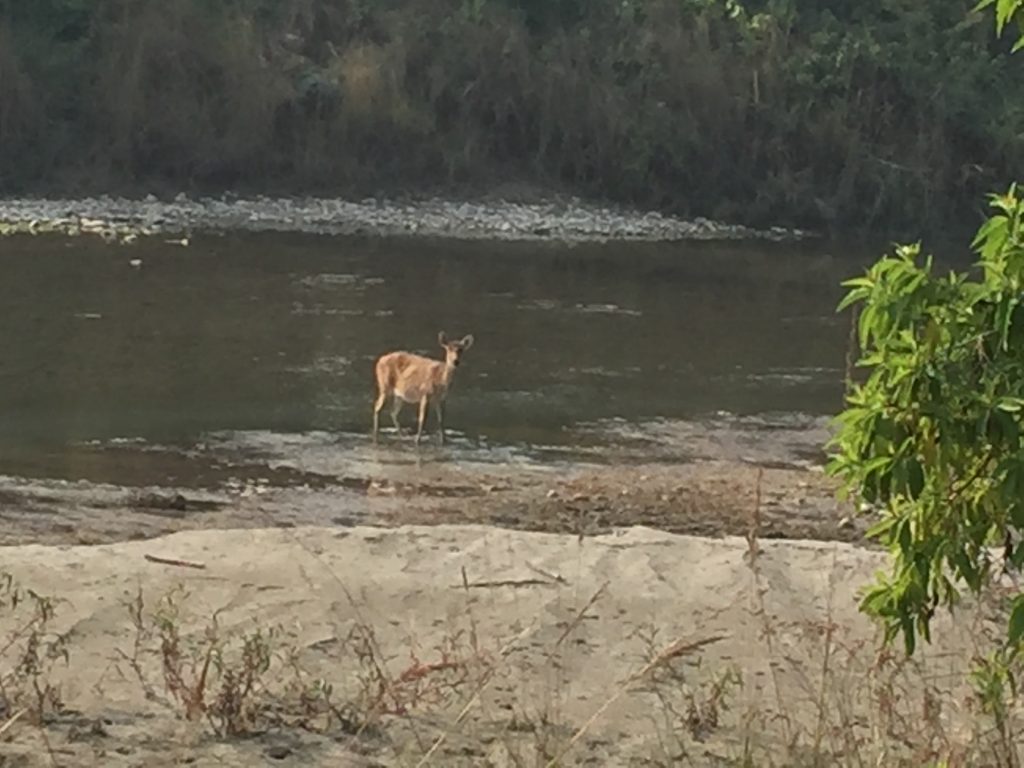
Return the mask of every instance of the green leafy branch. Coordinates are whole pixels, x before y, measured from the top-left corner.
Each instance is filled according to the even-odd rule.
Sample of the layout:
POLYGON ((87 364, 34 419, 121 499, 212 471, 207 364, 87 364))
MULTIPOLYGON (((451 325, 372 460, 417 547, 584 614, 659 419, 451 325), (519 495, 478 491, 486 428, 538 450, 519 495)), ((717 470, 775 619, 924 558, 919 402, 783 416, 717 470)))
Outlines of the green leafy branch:
POLYGON ((997 36, 1001 36, 1006 28, 1011 24, 1015 23, 1018 30, 1018 39, 1011 50, 1015 52, 1024 47, 1024 0, 982 0, 974 8, 975 12, 994 6, 996 31, 997 36))
MULTIPOLYGON (((1024 567, 1024 361, 1024 203, 1013 186, 1005 195, 992 196, 993 215, 980 229, 973 245, 979 256, 977 277, 937 274, 931 257, 923 257, 918 245, 903 246, 845 285, 849 290, 839 309, 859 306, 858 338, 862 354, 858 366, 868 372, 865 382, 851 386, 845 411, 839 416, 830 471, 843 480, 846 493, 856 495, 880 510, 880 520, 869 532, 893 551, 893 569, 864 596, 862 608, 882 619, 888 641, 901 634, 908 652, 913 652, 918 636, 930 640, 930 622, 938 606, 955 607, 963 585, 978 593, 994 574, 999 545, 1003 546, 1003 568, 1019 571, 1024 567)), ((1024 597, 1018 597, 1012 609, 1007 643, 1018 646, 1024 638, 1024 597)))

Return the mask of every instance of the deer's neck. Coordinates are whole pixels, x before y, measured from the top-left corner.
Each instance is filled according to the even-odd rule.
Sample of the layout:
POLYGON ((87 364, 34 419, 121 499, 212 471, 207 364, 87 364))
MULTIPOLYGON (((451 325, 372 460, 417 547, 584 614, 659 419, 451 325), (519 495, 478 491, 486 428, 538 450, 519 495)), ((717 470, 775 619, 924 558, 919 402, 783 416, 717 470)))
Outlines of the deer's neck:
POLYGON ((446 390, 450 385, 455 375, 456 367, 449 363, 445 362, 443 366, 442 379, 442 383, 446 390))

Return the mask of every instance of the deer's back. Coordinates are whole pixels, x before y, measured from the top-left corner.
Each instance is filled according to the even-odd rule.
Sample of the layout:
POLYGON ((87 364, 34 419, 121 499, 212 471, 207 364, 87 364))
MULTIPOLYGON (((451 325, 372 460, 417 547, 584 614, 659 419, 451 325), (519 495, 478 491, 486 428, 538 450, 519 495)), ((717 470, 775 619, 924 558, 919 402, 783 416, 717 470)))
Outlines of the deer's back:
POLYGON ((417 402, 423 397, 443 396, 445 387, 443 374, 444 364, 436 360, 402 351, 387 354, 379 358, 376 367, 378 386, 384 391, 393 391, 396 395, 409 402, 417 402))

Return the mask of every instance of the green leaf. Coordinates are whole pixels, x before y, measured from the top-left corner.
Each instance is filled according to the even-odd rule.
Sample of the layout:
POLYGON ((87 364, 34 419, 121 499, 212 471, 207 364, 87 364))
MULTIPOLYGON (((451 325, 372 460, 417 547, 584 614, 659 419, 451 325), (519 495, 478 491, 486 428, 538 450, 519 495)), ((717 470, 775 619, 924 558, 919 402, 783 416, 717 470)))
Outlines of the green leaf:
POLYGON ((1019 496, 1015 495, 1008 504, 1009 508, 1009 519, 1018 530, 1024 529, 1024 504, 1019 502, 1019 496))
POLYGON ((980 587, 980 572, 966 552, 960 548, 952 554, 951 559, 958 572, 972 589, 976 589, 980 587))
POLYGON ((1024 305, 1018 302, 1011 316, 1009 336, 1008 340, 1011 345, 1019 347, 1024 345, 1024 305))
POLYGON ((912 656, 916 647, 916 639, 914 621, 909 615, 901 614, 899 618, 900 627, 903 634, 905 650, 907 656, 912 656))
POLYGON ((859 347, 865 350, 868 346, 868 341, 871 335, 877 335, 876 322, 876 317, 878 313, 877 307, 872 304, 868 304, 861 313, 859 321, 858 336, 859 347))
POLYGON ((910 459, 907 463, 907 489, 909 494, 912 499, 917 499, 921 494, 925 485, 925 479, 923 467, 919 461, 915 459, 910 459))
POLYGON ((870 290, 863 288, 859 288, 849 292, 840 302, 837 306, 836 313, 841 312, 858 302, 865 300, 870 294, 870 290))
POLYGON ((910 520, 906 519, 901 519, 896 530, 896 541, 900 549, 904 553, 904 557, 910 556, 912 542, 913 540, 910 520))
POLYGON ((999 345, 1001 349, 1005 349, 1007 344, 1009 333, 1012 312, 1016 302, 1011 299, 1001 301, 997 306, 995 319, 996 327, 999 337, 999 345))
POLYGON ((890 515, 885 517, 884 519, 876 523, 867 530, 866 536, 870 538, 878 538, 889 535, 892 529, 900 518, 890 515))
POLYGON ((997 35, 1002 34, 1003 30, 1008 22, 1021 4, 1021 0, 996 0, 996 29, 997 35))
POLYGON ((875 285, 875 281, 870 278, 865 276, 866 277, 857 277, 848 279, 842 282, 841 286, 849 288, 861 287, 870 288, 875 285))
MULTIPOLYGON (((997 429, 993 430, 993 441, 999 445, 1008 449, 1013 450, 1019 446, 1020 440, 1020 429, 1017 423, 1007 410, 1000 405, 993 413, 994 417, 992 421, 992 425, 998 425, 997 429)), ((1011 409, 1014 406, 1010 404, 1011 409)))
POLYGON ((1015 646, 1019 644, 1024 636, 1024 595, 1018 595, 1014 600, 1008 623, 1008 636, 1007 640, 1009 644, 1015 646))

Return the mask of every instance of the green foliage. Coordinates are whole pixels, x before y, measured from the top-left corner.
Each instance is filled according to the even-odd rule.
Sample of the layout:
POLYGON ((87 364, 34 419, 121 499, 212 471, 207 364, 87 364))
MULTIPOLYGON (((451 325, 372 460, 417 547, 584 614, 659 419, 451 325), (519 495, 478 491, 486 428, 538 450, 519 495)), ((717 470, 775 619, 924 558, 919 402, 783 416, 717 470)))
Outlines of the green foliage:
MULTIPOLYGON (((831 471, 843 479, 848 490, 881 509, 881 521, 871 530, 893 553, 893 570, 864 596, 863 608, 883 620, 888 640, 902 634, 908 652, 913 652, 918 634, 928 640, 930 621, 937 606, 954 607, 962 584, 977 593, 987 584, 995 569, 994 545, 1005 545, 1006 567, 1019 572, 1024 562, 1024 450, 1024 202, 1015 188, 991 201, 996 213, 981 227, 973 244, 979 256, 977 276, 936 274, 931 258, 922 258, 917 246, 903 246, 845 285, 850 289, 840 307, 859 307, 858 336, 863 355, 858 365, 868 370, 866 381, 851 388, 847 408, 840 417, 831 471)), ((1016 646, 1024 633, 1024 605, 1019 599, 1011 615, 1008 640, 1016 646)))
POLYGON ((995 10, 996 35, 1001 35, 1008 25, 1015 22, 1019 32, 1019 38, 1012 49, 1016 51, 1024 47, 1024 0, 981 0, 975 8, 975 12, 993 6, 995 10))
POLYGON ((750 223, 850 227, 927 226, 970 218, 979 195, 1024 173, 1024 74, 1002 45, 993 44, 960 0, 845 0, 838 2, 775 0, 180 0, 0 0, 0 191, 175 187, 350 191, 472 183, 514 177, 641 205, 750 223))

